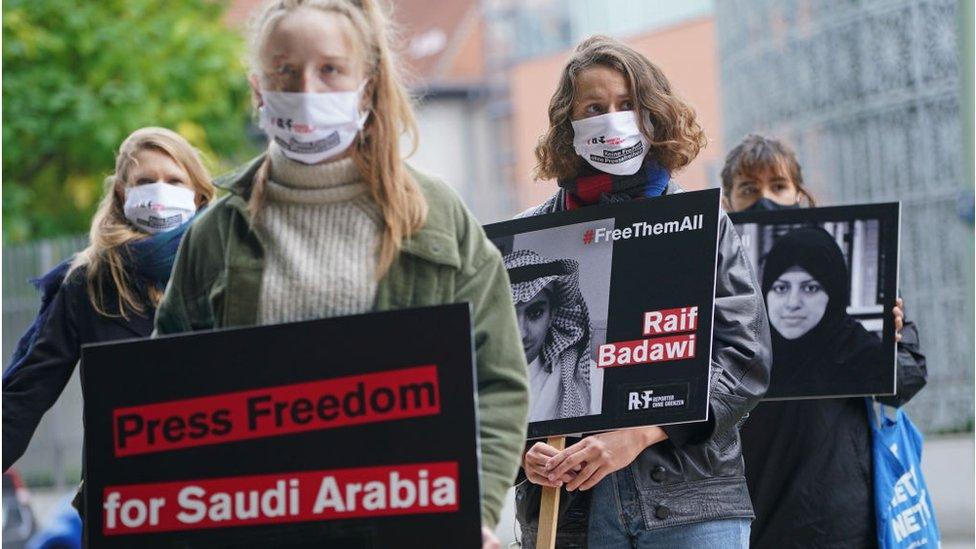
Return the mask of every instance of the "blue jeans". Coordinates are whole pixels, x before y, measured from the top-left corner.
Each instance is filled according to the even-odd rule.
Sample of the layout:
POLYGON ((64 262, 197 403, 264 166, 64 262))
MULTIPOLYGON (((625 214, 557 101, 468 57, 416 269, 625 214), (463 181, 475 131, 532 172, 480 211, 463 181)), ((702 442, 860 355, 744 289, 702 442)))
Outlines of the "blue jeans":
POLYGON ((726 519, 687 524, 649 530, 644 520, 636 484, 630 467, 626 467, 606 477, 593 488, 587 540, 589 549, 648 549, 652 548, 749 549, 750 519, 726 519))

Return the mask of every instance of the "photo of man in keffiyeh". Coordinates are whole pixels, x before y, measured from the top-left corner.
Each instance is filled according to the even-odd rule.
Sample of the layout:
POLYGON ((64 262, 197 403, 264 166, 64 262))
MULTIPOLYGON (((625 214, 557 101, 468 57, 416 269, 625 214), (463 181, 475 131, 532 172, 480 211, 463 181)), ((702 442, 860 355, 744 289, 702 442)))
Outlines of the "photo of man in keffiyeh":
POLYGON ((602 397, 602 376, 591 357, 592 334, 588 309, 579 287, 579 263, 570 259, 551 260, 529 250, 517 250, 503 257, 509 276, 530 378, 530 422, 568 418, 600 413, 602 397))

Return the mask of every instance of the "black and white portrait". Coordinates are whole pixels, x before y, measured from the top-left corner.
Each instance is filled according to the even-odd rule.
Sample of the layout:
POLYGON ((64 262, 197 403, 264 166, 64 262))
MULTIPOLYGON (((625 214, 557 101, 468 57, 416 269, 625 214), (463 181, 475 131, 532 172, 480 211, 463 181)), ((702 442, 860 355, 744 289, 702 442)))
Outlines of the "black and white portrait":
POLYGON ((720 191, 712 190, 676 194, 665 200, 630 201, 506 221, 485 226, 486 234, 499 250, 511 284, 510 289, 530 386, 527 438, 531 439, 606 431, 632 427, 693 422, 707 420, 713 307, 715 294, 720 191), (674 320, 684 314, 687 325, 674 320))
POLYGON ((524 233, 496 241, 503 254, 504 263, 508 272, 528 369, 530 388, 529 422, 543 421, 601 414, 604 372, 596 366, 595 355, 600 344, 605 341, 612 247, 586 246, 579 237, 590 226, 606 227, 609 221, 603 220, 524 233))
POLYGON ((857 388, 873 386, 883 360, 882 343, 877 334, 868 331, 848 313, 850 300, 849 271, 841 250, 833 236, 820 227, 795 229, 779 239, 766 257, 763 268, 762 290, 770 320, 774 362, 771 383, 775 390, 773 397, 809 394, 831 394, 831 387, 849 387, 852 393, 862 392, 857 388))
POLYGON ((772 343, 773 363, 767 399, 799 398, 887 393, 893 383, 892 356, 883 343, 886 306, 893 284, 884 280, 882 231, 879 219, 853 219, 812 223, 744 224, 737 226, 759 276, 769 318, 772 343))

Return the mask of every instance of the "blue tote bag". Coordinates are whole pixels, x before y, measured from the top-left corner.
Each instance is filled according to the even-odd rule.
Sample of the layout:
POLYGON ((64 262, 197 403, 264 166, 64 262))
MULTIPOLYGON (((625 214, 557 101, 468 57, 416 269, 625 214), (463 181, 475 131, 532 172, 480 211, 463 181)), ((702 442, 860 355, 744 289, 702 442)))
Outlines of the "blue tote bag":
POLYGON ((896 549, 935 548, 940 547, 940 536, 931 501, 921 468, 922 435, 900 408, 895 410, 894 418, 888 417, 883 411, 879 414, 872 399, 866 399, 872 429, 875 508, 878 540, 880 549, 896 549))

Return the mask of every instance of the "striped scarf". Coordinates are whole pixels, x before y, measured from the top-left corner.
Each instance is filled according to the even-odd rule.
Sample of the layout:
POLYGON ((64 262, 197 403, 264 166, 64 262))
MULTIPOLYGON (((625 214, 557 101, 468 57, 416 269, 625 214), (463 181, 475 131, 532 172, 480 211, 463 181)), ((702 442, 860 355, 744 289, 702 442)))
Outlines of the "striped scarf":
POLYGON ((670 173, 649 159, 634 175, 620 176, 608 174, 586 165, 578 176, 572 179, 559 181, 557 185, 564 190, 565 202, 563 206, 568 211, 584 206, 617 202, 631 198, 655 197, 664 193, 670 178, 670 173))

